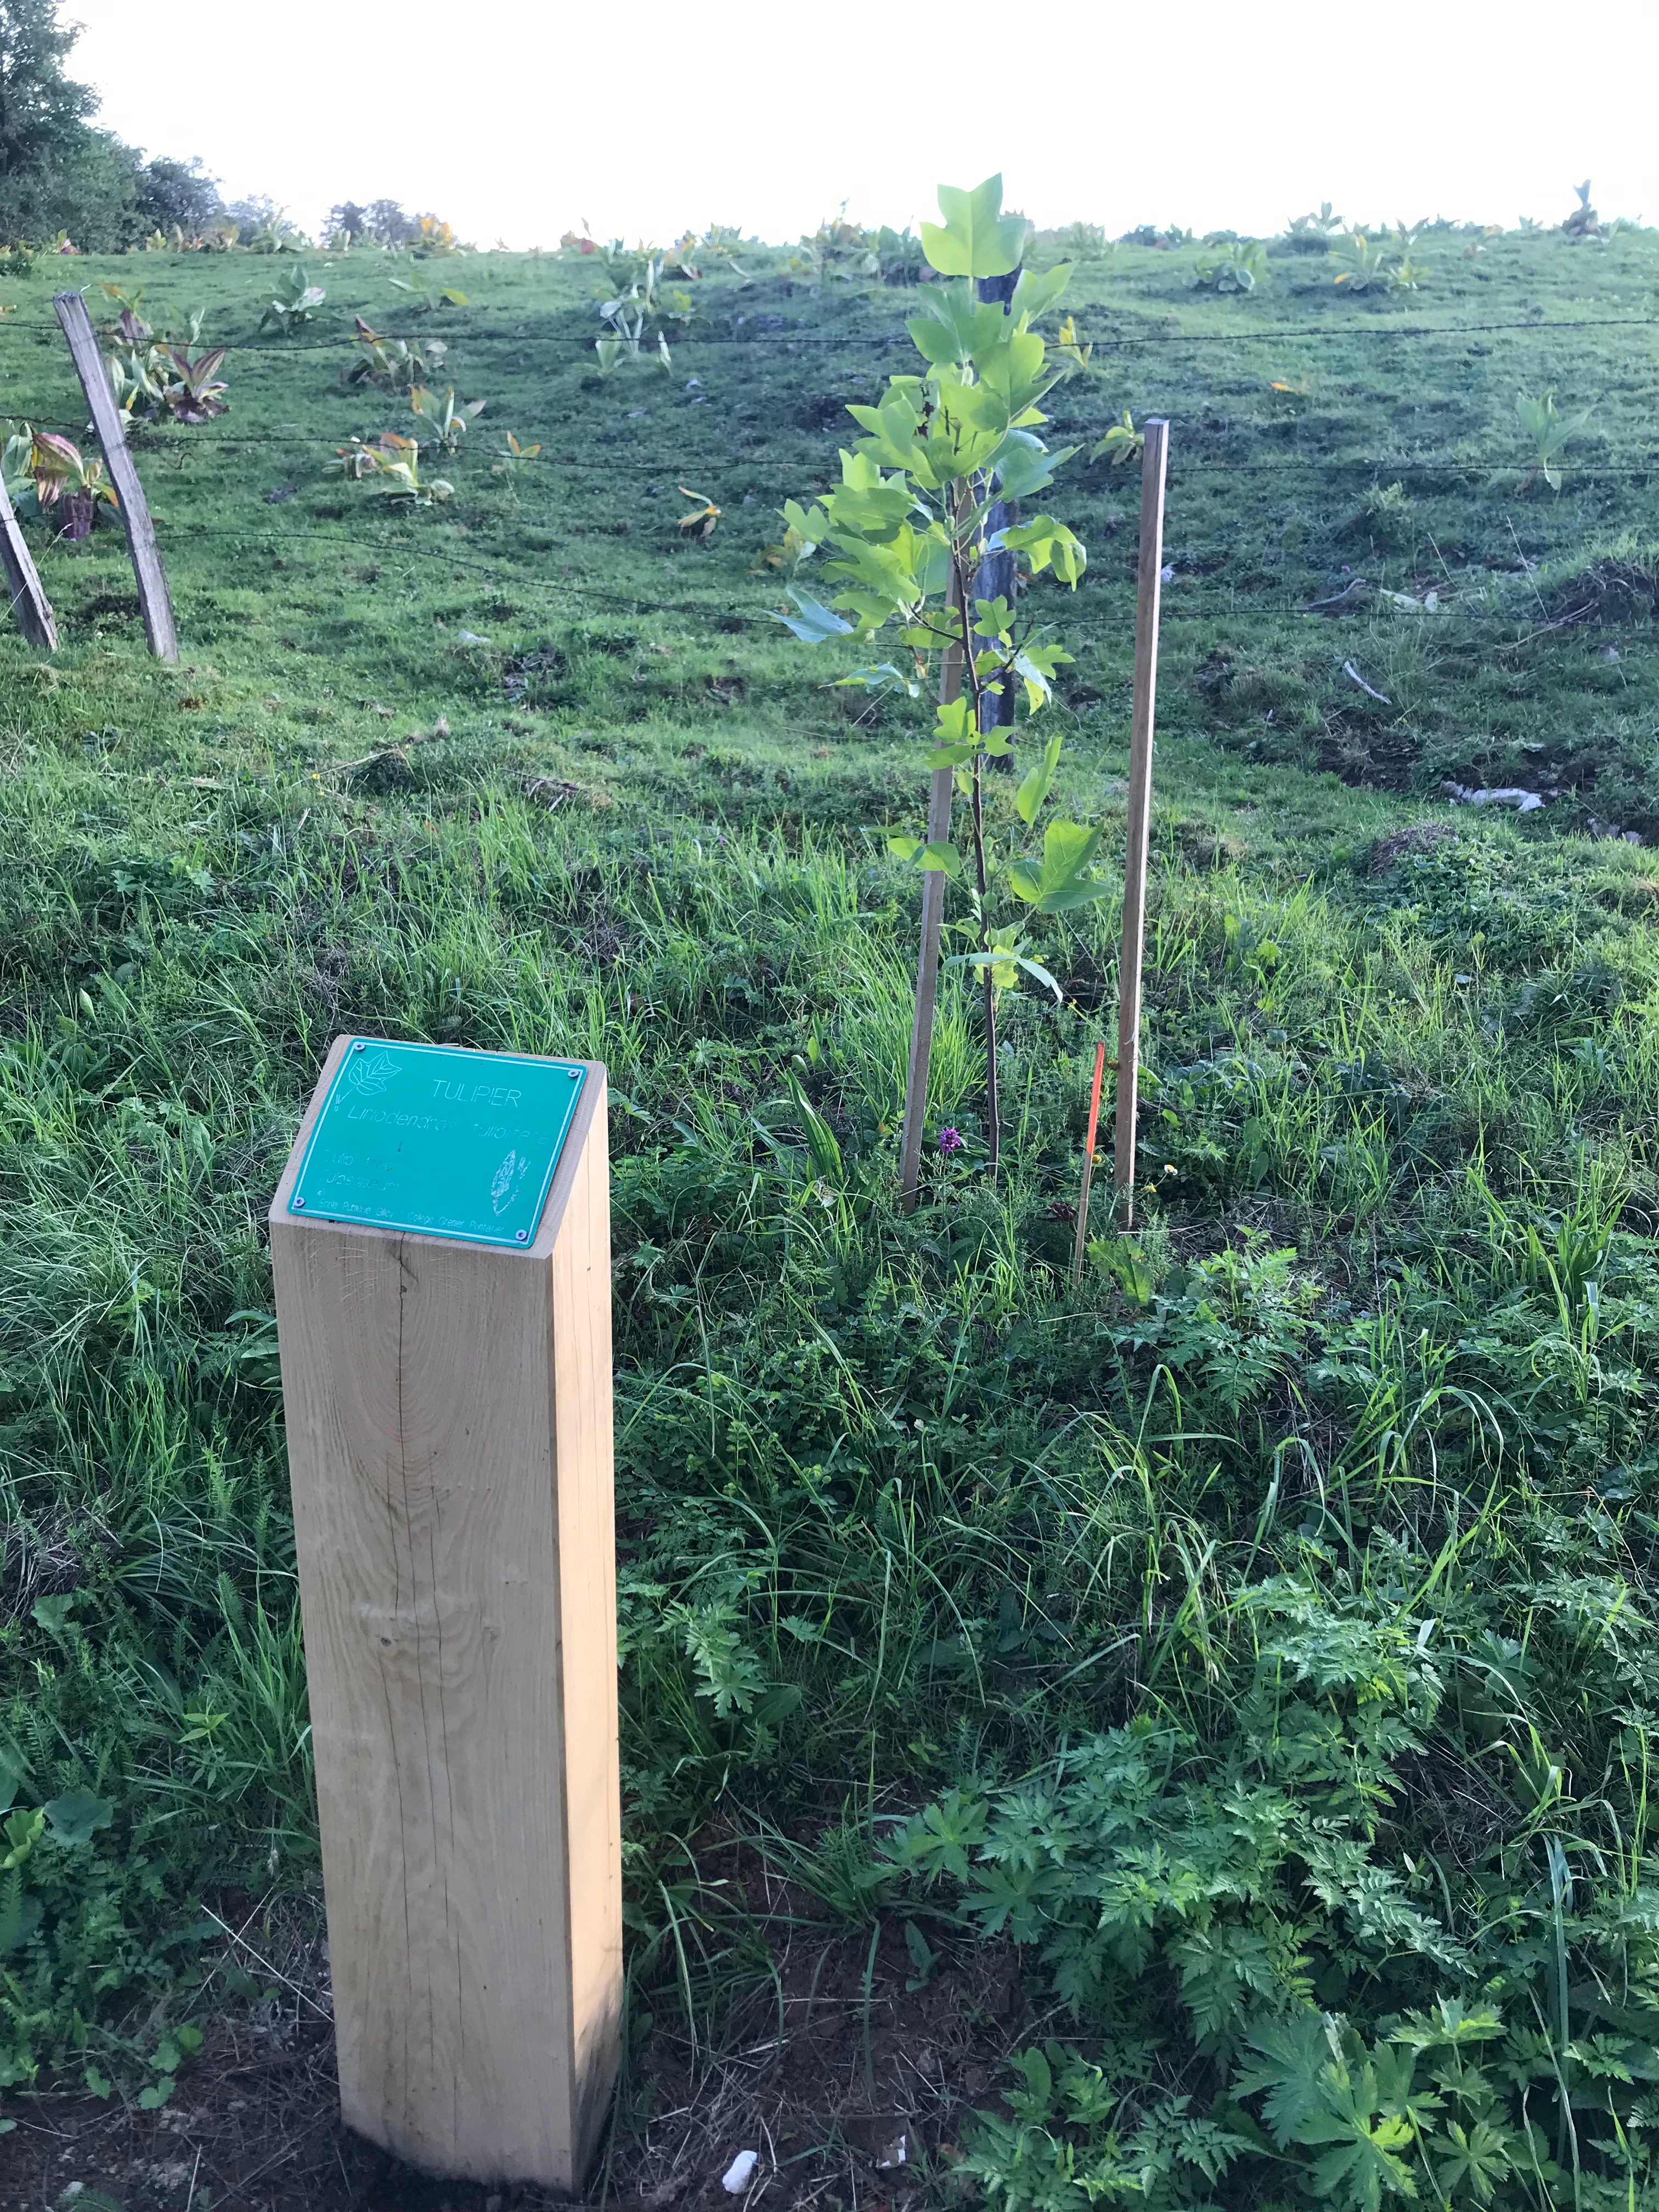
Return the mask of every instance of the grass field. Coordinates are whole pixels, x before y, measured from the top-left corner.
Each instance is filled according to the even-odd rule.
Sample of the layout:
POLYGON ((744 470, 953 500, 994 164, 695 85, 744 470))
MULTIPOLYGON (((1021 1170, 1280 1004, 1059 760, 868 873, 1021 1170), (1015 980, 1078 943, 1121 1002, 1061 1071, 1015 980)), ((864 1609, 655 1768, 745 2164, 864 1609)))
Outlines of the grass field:
MULTIPOLYGON (((847 404, 910 366, 903 292, 756 252, 704 276, 672 368, 594 373, 592 269, 573 257, 307 258, 327 297, 307 328, 258 334, 276 262, 243 254, 74 262, 74 282, 138 286, 228 347, 227 416, 135 434, 185 641, 178 669, 147 659, 119 528, 73 544, 27 524, 64 641, 51 662, 0 632, 0 2039, 15 2203, 79 2178, 137 2205, 368 2203, 320 2122, 284 2148, 271 2065, 325 2086, 314 1812, 263 1212, 328 1042, 341 1029, 605 1060, 612 1085, 630 2060, 605 2169, 612 2194, 692 2203, 741 2144, 763 2148, 770 2206, 983 2197, 1013 2212, 1104 2204, 1659 2206, 1659 1888, 1647 1833, 1659 1686, 1653 1358, 1659 1346, 1659 744, 1654 407, 1659 234, 1478 236, 1426 232, 1419 293, 1350 297, 1325 254, 1276 251, 1248 299, 1194 291, 1191 249, 1085 256, 1069 300, 1093 361, 1054 395, 1055 429, 1090 442, 1127 407, 1173 421, 1148 970, 1143 1225, 1066 1281, 1089 1069, 1115 1016, 1115 902, 1037 926, 1067 1004, 1021 993, 1004 1008, 1005 1169, 993 1188, 977 1164, 984 1063, 975 1001, 946 986, 929 1106, 967 1146, 928 1157, 921 1209, 894 1204, 916 900, 879 832, 920 815, 916 708, 823 686, 853 655, 807 654, 775 623, 777 506, 831 481, 847 404), (351 316, 449 346, 436 388, 483 400, 439 507, 402 508, 327 465, 350 437, 411 427, 398 393, 346 385, 351 316), (1556 494, 1536 480, 1515 405, 1547 392, 1589 416, 1556 494), (1449 805, 1445 782, 1539 792, 1535 812, 1449 805), (909 2123, 902 2189, 867 2160, 872 2125, 909 2123), (723 510, 708 544, 683 542, 681 485, 723 510), (392 281, 464 288, 465 306, 425 306, 392 281), (836 1139, 813 1152, 792 1077, 836 1139)), ((1050 497, 1091 549, 1082 588, 1036 587, 1067 638, 1066 803, 1121 851, 1137 477, 1100 460, 1050 497)), ((81 436, 83 419, 41 266, 0 286, 0 415, 81 436)))

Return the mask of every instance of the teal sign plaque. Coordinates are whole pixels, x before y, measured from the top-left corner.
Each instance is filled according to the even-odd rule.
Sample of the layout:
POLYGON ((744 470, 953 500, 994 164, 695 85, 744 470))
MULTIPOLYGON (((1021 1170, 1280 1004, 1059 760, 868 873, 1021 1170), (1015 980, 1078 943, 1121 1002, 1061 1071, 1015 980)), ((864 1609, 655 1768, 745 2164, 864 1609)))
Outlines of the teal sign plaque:
POLYGON ((423 1044, 355 1038, 342 1060, 316 1119, 289 1200, 289 1213, 297 1218, 349 1222, 516 1248, 533 1240, 582 1088, 585 1070, 578 1064, 423 1044))

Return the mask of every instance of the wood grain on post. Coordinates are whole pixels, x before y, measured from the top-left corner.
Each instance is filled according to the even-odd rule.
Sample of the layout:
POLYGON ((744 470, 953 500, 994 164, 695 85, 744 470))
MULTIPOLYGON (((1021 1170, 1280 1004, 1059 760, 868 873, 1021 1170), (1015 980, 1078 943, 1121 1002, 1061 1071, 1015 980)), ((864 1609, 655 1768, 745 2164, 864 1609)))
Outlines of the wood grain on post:
POLYGON ((271 1208, 270 1229, 315 1760, 343 2113, 351 2126, 413 2164, 448 2175, 580 2191, 599 2139, 619 2063, 623 1982, 612 1452, 610 1241, 605 1070, 591 1063, 534 1242, 520 1251, 289 1215, 286 1202, 313 1121, 349 1040, 337 1040, 271 1208))
POLYGON ((0 481, 0 574, 3 574, 9 600, 25 639, 31 644, 55 651, 58 643, 53 611, 46 598, 4 485, 0 481))
MULTIPOLYGON (((927 871, 922 875, 921 939, 901 1150, 901 1194, 902 1211, 913 1212, 918 1198, 921 1150, 924 1133, 939 963, 939 947, 946 879, 941 871, 927 871)), ((930 779, 927 838, 929 844, 945 842, 950 837, 954 787, 954 770, 948 767, 934 769, 930 779)), ((939 696, 940 704, 951 704, 960 696, 963 664, 960 640, 945 646, 942 658, 939 696)), ((957 616, 960 604, 954 585, 946 603, 952 619, 957 616)))
POLYGON ((123 422, 84 301, 79 291, 56 294, 53 304, 82 389, 118 500, 137 582, 139 604, 151 653, 165 661, 177 662, 179 648, 170 594, 143 489, 125 442, 123 422))
POLYGON ((1132 731, 1127 799, 1127 830, 1119 984, 1118 1064, 1115 1105, 1114 1183, 1123 1194, 1122 1220, 1126 1229, 1133 1224, 1146 898, 1160 605, 1164 512, 1169 425, 1164 418, 1145 419, 1132 731))

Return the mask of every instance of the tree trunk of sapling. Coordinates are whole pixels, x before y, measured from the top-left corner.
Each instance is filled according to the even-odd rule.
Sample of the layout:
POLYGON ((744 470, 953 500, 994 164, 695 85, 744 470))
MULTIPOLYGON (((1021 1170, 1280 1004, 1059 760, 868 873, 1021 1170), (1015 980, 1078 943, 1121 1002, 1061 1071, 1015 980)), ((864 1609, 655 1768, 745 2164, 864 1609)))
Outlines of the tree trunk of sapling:
MULTIPOLYGON (((994 600, 1000 596, 1012 611, 1018 600, 1017 556, 1010 551, 1000 549, 984 553, 975 572, 971 598, 994 600)), ((1012 732, 1015 720, 1016 688, 1012 675, 1004 674, 1000 692, 987 692, 979 708, 977 726, 987 735, 1000 728, 1012 732)), ((1005 314, 1011 313, 1013 294, 1021 271, 1018 269, 1006 276, 977 279, 977 294, 981 303, 1002 305, 1005 314)), ((988 537, 1019 521, 1018 501, 992 500, 984 525, 988 537)), ((1011 773, 1015 764, 1012 738, 1008 752, 994 757, 992 766, 1004 773, 1011 773)), ((994 479, 989 488, 994 492, 999 480, 994 479)))
MULTIPOLYGON (((1000 1159, 1000 1098, 995 992, 992 968, 988 964, 981 969, 987 1055, 987 1136, 988 1175, 994 1182, 1000 1159)), ((988 885, 984 830, 982 775, 986 757, 981 746, 973 755, 970 815, 979 911, 981 953, 990 951, 989 922, 986 908, 988 885)), ((975 663, 972 633, 974 618, 957 562, 964 677, 969 687, 972 723, 976 733, 981 730, 981 711, 987 700, 975 663)))
MULTIPOLYGON (((987 1055, 987 1132, 988 1174, 994 1183, 998 1174, 1000 1135, 997 1017, 994 972, 988 964, 981 970, 987 1055)), ((983 858, 982 769, 986 757, 981 751, 974 757, 973 810, 976 866, 981 902, 981 951, 989 951, 988 924, 985 915, 986 874, 983 858)))

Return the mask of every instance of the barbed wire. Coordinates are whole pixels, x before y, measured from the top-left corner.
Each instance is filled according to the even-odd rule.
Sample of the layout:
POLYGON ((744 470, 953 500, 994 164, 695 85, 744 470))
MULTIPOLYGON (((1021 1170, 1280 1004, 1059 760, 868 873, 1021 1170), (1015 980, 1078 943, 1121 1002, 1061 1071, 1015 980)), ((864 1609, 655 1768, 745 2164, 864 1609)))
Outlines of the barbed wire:
MULTIPOLYGON (((1272 324, 1217 331, 1091 330, 1077 332, 1078 343, 1098 347, 1231 344, 1244 340, 1276 343, 1291 337, 1480 337, 1509 333, 1601 329, 1651 329, 1659 324, 1659 317, 1517 319, 1477 324, 1388 323, 1376 317, 1364 323, 1272 324)), ((681 332, 669 336, 672 349, 697 346, 769 347, 863 347, 879 351, 910 343, 908 331, 822 333, 802 329, 797 331, 769 331, 751 334, 681 332)), ((476 342, 530 344, 550 342, 555 334, 454 325, 443 329, 375 332, 380 342, 413 344, 437 337, 446 344, 476 342)), ((295 343, 249 338, 203 342, 203 350, 221 349, 265 357, 333 354, 358 342, 345 331, 337 338, 295 343)), ((57 322, 0 318, 0 336, 25 331, 58 333, 57 322)), ((580 312, 574 307, 544 312, 566 315, 580 312)), ((646 365, 655 367, 649 355, 641 357, 646 365)))
MULTIPOLYGON (((702 619, 719 634, 730 637, 733 623, 754 628, 769 637, 782 618, 772 611, 757 607, 640 597, 589 582, 562 580, 514 569, 511 552, 480 559, 445 548, 331 530, 276 532, 209 525, 191 529, 190 536, 270 544, 278 550, 299 544, 325 544, 359 555, 403 556, 500 577, 562 598, 602 601, 646 616, 675 615, 702 619)), ((1537 624, 1530 614, 1474 611, 1451 605, 1401 607, 1360 578, 1353 586, 1371 594, 1333 614, 1334 602, 1315 605, 1301 599, 1246 605, 1209 604, 1198 607, 1165 601, 1161 612, 1165 623, 1190 622, 1248 626, 1316 617, 1333 626, 1333 641, 1354 616, 1381 615, 1391 628, 1454 623, 1468 630, 1517 629, 1525 633, 1515 643, 1533 642, 1538 636, 1590 626, 1589 605, 1537 624)), ((1067 624, 1065 635, 1077 642, 1104 637, 1127 638, 1133 629, 1133 600, 1126 591, 1123 621, 1100 626, 1067 624)), ((1613 624, 1621 637, 1659 635, 1659 623, 1632 621, 1613 624)))
MULTIPOLYGON (((1171 480, 1182 475, 1268 475, 1340 471, 1387 475, 1428 473, 1535 475, 1537 465, 1523 458, 1486 456, 1293 455, 1274 459, 1216 460, 1184 454, 1175 447, 1168 462, 1171 480)), ((752 477, 770 468, 791 470, 790 489, 803 465, 767 456, 713 455, 637 461, 599 459, 574 455, 520 453, 490 447, 488 455, 504 467, 551 467, 599 474, 634 474, 671 477, 679 471, 752 477)), ((127 428, 128 447, 137 453, 180 454, 210 447, 301 448, 318 453, 344 451, 337 433, 286 434, 231 430, 203 433, 181 425, 177 434, 139 421, 127 428)), ((1560 461, 1555 465, 1563 474, 1601 478, 1644 477, 1659 472, 1659 453, 1617 464, 1560 461)), ((70 436, 86 434, 90 426, 58 418, 29 418, 36 427, 70 436)), ((447 464, 477 458, 462 449, 442 456, 447 464)), ((1181 429, 1184 418, 1172 413, 1166 416, 1174 429, 1181 429)), ((373 447, 379 432, 362 441, 373 447)), ((435 441, 421 441, 424 452, 435 441)))
MULTIPOLYGON (((1470 339, 1507 332, 1655 328, 1659 317, 1608 316, 1463 323, 1286 323, 1201 331, 1117 330, 1083 334, 1079 343, 1117 350, 1127 347, 1279 343, 1289 337, 1442 337, 1470 339)), ((524 572, 522 552, 504 551, 482 561, 443 547, 366 536, 362 532, 268 527, 244 529, 191 524, 180 525, 183 534, 270 544, 274 550, 303 544, 332 544, 362 553, 402 555, 501 574, 550 593, 605 601, 638 612, 696 615, 713 623, 764 625, 766 614, 637 599, 524 572)), ((1528 464, 1505 456, 1297 454, 1232 461, 1184 453, 1177 447, 1170 458, 1172 484, 1189 477, 1238 476, 1319 477, 1522 475, 1528 464)), ((717 483, 797 482, 811 463, 766 453, 635 460, 543 453, 515 454, 489 449, 498 466, 550 468, 599 477, 662 477, 694 473, 717 483)), ((335 434, 168 426, 140 422, 130 426, 131 445, 138 455, 183 457, 193 448, 340 450, 335 434)), ((1350 609, 1299 601, 1241 608, 1235 602, 1166 605, 1166 621, 1279 622, 1315 615, 1335 620, 1379 609, 1371 597, 1350 609)), ((755 349, 811 346, 884 349, 908 342, 907 332, 830 334, 770 330, 743 335, 681 334, 675 348, 726 345, 755 349)), ((447 345, 504 342, 530 351, 556 341, 551 332, 473 325, 386 335, 410 343, 441 337, 447 345)), ((251 358, 349 355, 355 341, 344 333, 337 339, 297 343, 234 340, 227 349, 251 358)), ((1515 617, 1476 612, 1449 605, 1411 611, 1417 623, 1526 629, 1515 617)), ((1601 480, 1644 480, 1659 471, 1659 454, 1626 461, 1568 465, 1572 475, 1601 480)), ((1206 441, 1242 436, 1267 425, 1204 426, 1169 410, 1176 430, 1206 441)), ((0 321, 0 331, 57 332, 56 320, 0 321)), ((85 436, 86 425, 54 419, 40 424, 70 436, 85 436)), ((831 428, 792 426, 804 441, 831 428)), ((1576 614, 1534 635, 1576 624, 1576 614)), ((1636 625, 1624 624, 1620 634, 1638 635, 1636 625)), ((471 462, 477 454, 447 458, 471 462)))
MULTIPOLYGON (((1082 338, 1085 344, 1229 343, 1300 336, 1474 337, 1506 331, 1656 327, 1659 317, 1580 318, 1468 324, 1275 325, 1225 331, 1104 333, 1082 338)), ((1172 479, 1191 475, 1271 475, 1345 471, 1398 476, 1447 473, 1477 475, 1525 471, 1528 464, 1498 456, 1437 455, 1304 455, 1231 461, 1184 454, 1177 449, 1170 459, 1172 479)), ((542 453, 513 456, 514 465, 554 467, 594 475, 661 475, 682 469, 752 477, 769 467, 768 455, 634 461, 542 453)), ((195 446, 321 447, 337 442, 331 434, 228 429, 171 437, 161 427, 137 422, 130 433, 134 449, 176 453, 195 446)), ((907 334, 902 331, 871 337, 802 332, 738 338, 682 337, 676 343, 881 345, 902 343, 907 334)), ((1572 464, 1574 474, 1601 479, 1644 478, 1659 470, 1659 456, 1631 461, 1572 464)), ((348 335, 338 340, 293 345, 237 341, 229 348, 252 356, 334 354, 353 343, 348 335)), ((452 333, 457 343, 473 337, 538 343, 526 332, 474 329, 452 333)), ((1240 434, 1229 427, 1218 431, 1191 424, 1170 410, 1173 427, 1208 438, 1240 434)), ((13 330, 56 331, 55 320, 22 323, 0 321, 0 337, 13 330)), ((86 434, 88 426, 54 420, 40 425, 71 437, 86 434)), ((803 440, 815 434, 810 427, 798 426, 803 440)), ((780 459, 769 465, 796 467, 780 459)))

